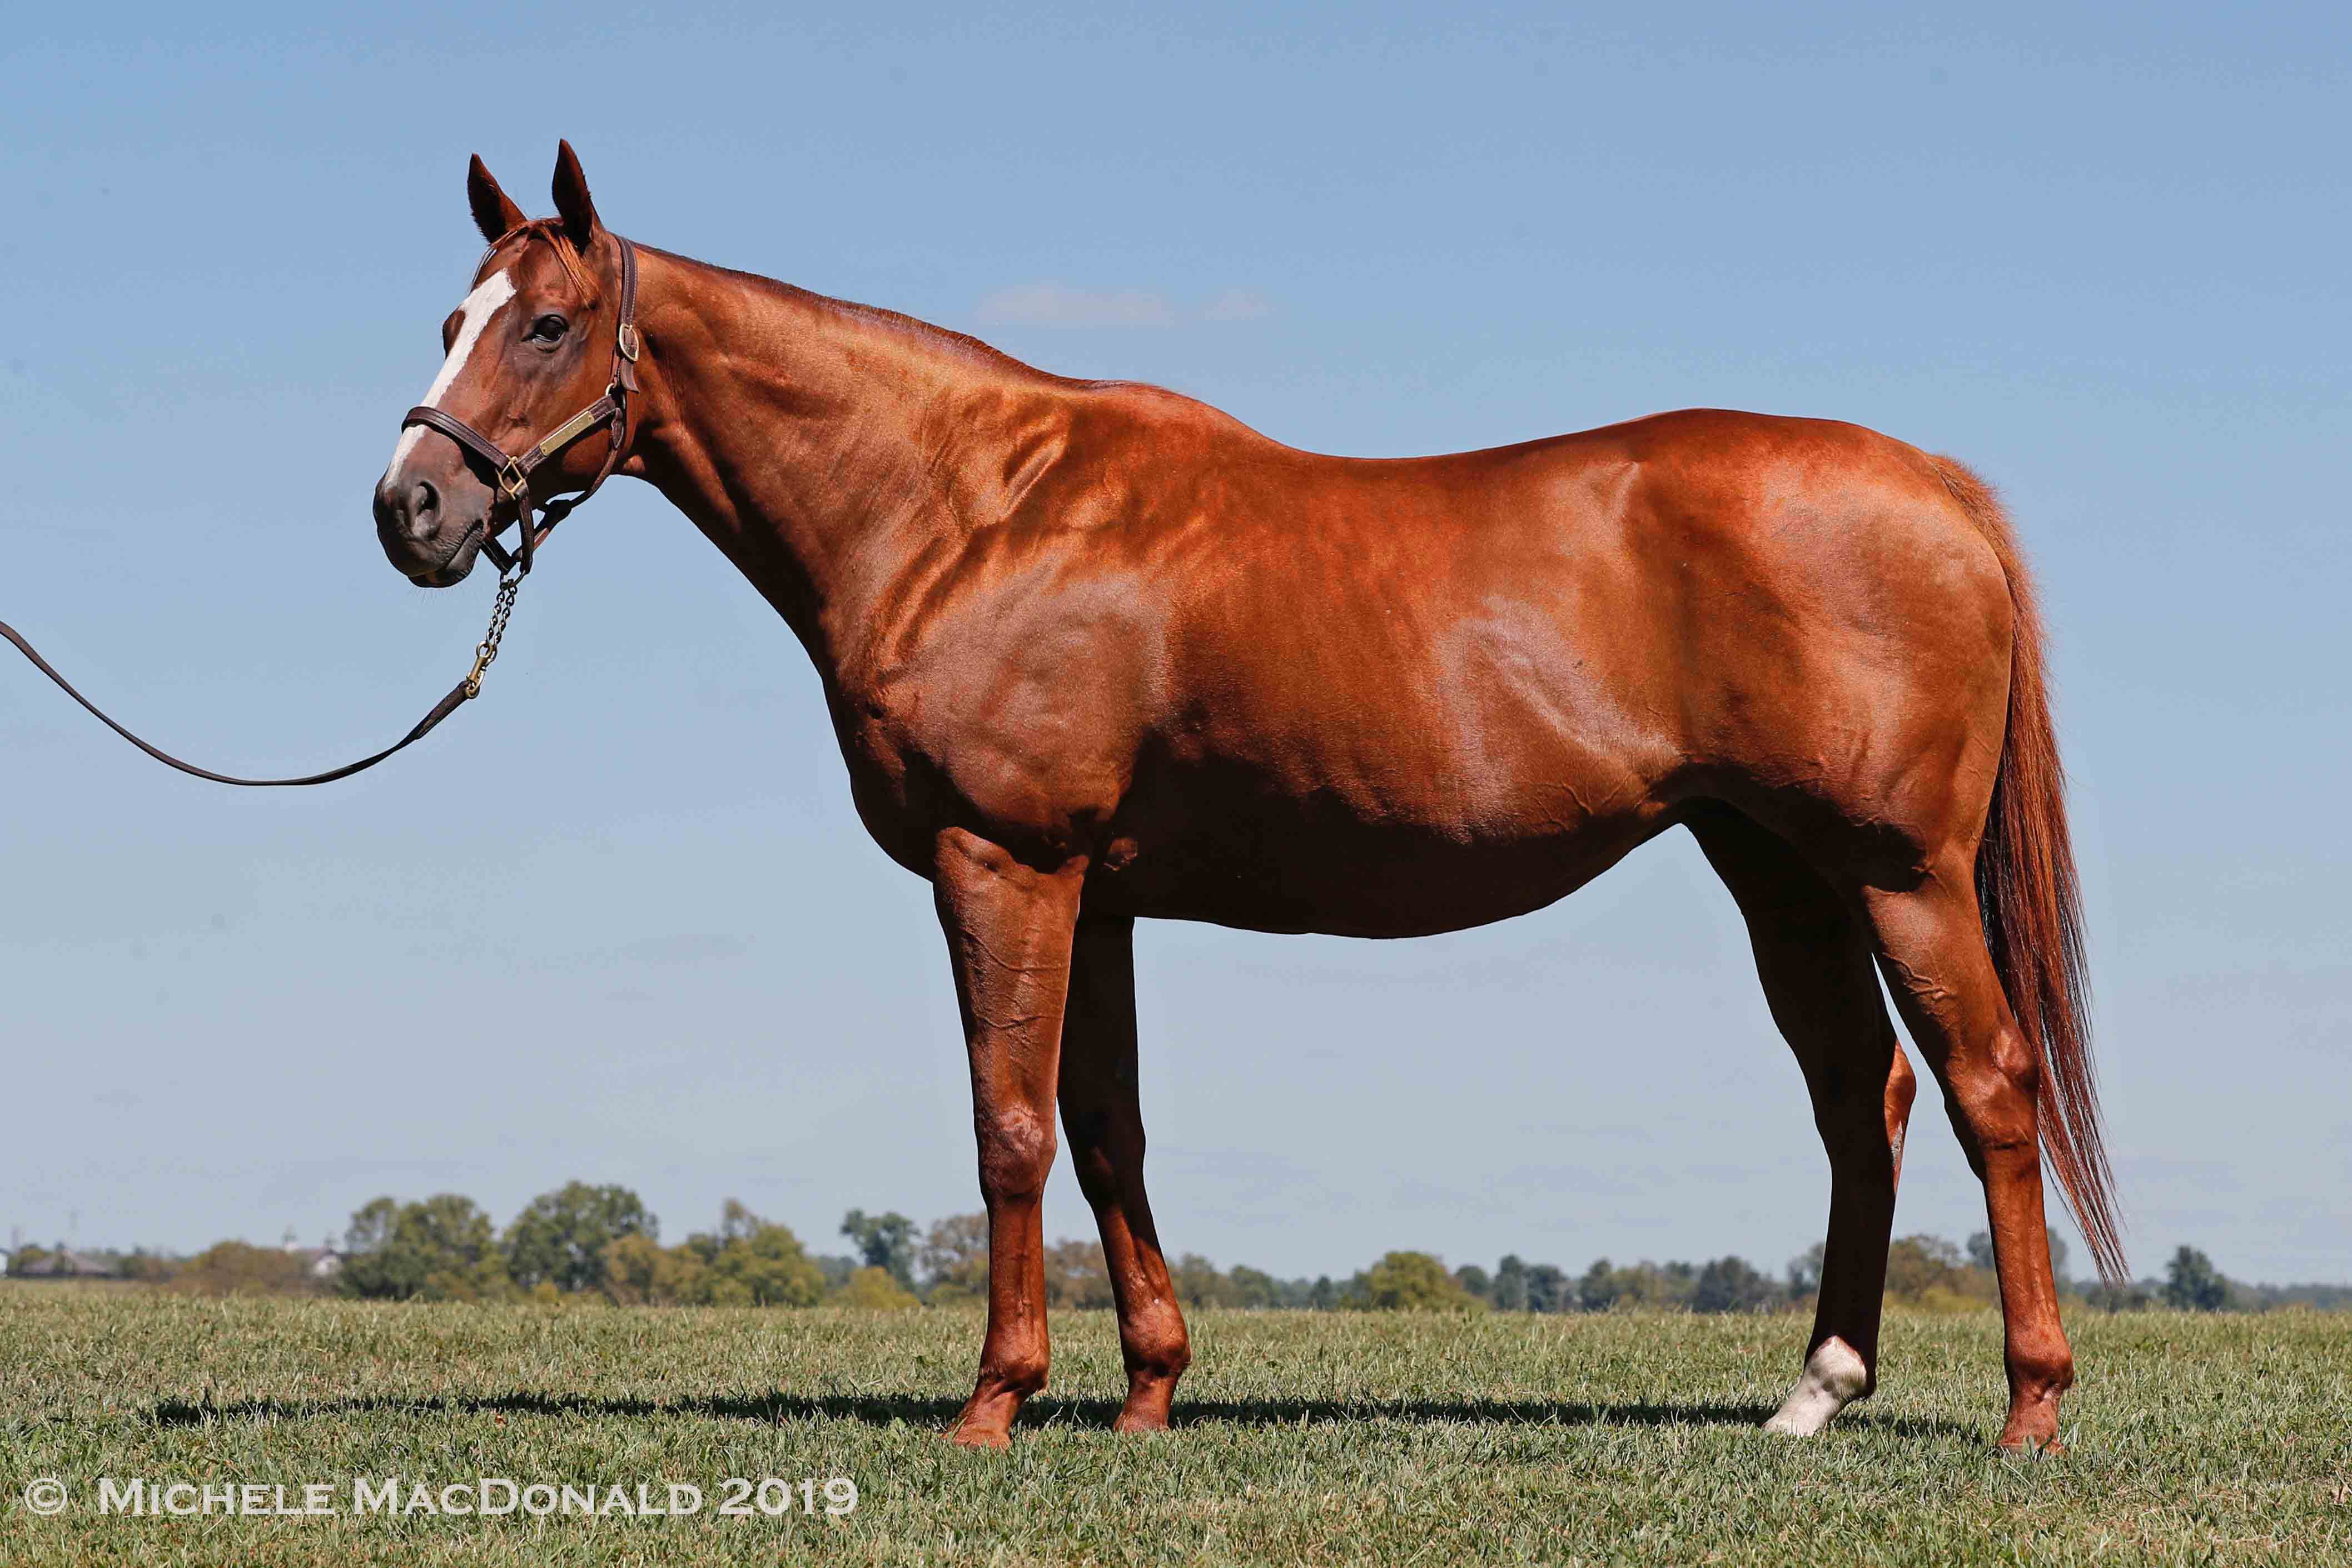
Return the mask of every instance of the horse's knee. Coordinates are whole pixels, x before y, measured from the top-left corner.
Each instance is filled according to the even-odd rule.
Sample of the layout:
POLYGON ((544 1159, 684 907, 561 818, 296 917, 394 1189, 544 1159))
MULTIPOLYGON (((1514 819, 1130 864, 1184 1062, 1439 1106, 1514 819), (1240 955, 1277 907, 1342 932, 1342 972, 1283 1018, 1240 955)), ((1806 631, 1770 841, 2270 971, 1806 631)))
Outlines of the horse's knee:
POLYGON ((1042 1195, 1056 1148, 1051 1116, 1042 1116, 1024 1106, 1015 1106, 976 1118, 981 1182, 984 1196, 990 1199, 1031 1200, 1042 1195))

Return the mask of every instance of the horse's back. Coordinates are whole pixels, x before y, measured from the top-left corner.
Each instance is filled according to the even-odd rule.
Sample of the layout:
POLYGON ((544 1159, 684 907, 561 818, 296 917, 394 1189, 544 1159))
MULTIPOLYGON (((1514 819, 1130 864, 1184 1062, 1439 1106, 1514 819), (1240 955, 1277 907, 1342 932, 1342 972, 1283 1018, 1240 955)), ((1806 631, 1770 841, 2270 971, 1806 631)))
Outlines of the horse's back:
POLYGON ((1194 721, 1271 753, 1435 739, 1455 766, 1419 770, 1453 779, 1457 793, 1528 775, 1558 776, 1560 747, 1609 753, 1646 778, 1711 753, 1727 738, 1725 706, 1815 689, 1840 666, 1917 663, 1938 643, 1970 660, 2006 645, 2006 595, 1997 559, 1943 480, 1937 458, 1853 424, 1700 409, 1508 447, 1408 461, 1338 460, 1286 451, 1221 469, 1213 497, 1187 496, 1164 516, 1134 524, 1154 562, 1149 591, 1162 605, 1171 701, 1195 706, 1194 721))

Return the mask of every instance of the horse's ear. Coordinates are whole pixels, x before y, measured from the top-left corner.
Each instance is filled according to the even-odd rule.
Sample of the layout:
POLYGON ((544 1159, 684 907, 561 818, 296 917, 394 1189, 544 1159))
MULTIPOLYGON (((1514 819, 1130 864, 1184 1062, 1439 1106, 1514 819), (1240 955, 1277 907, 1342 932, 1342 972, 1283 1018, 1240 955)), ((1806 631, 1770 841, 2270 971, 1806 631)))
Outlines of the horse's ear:
POLYGON ((503 191, 477 153, 470 161, 467 183, 469 203, 474 218, 486 241, 492 243, 526 222, 525 214, 503 191))
POLYGON ((579 160, 567 141, 561 141, 552 182, 552 194, 567 235, 576 247, 584 252, 600 225, 579 160))

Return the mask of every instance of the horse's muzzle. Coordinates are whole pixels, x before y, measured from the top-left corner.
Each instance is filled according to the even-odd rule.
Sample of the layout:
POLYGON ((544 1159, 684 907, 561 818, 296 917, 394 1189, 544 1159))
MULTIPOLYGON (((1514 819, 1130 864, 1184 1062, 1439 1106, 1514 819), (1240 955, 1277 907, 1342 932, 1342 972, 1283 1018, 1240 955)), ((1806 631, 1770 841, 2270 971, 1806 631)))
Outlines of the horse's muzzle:
POLYGON ((378 538, 391 564, 420 587, 448 587, 461 580, 470 572, 484 531, 481 520, 456 525, 448 516, 448 504, 440 486, 431 479, 388 474, 374 490, 373 512, 378 538))

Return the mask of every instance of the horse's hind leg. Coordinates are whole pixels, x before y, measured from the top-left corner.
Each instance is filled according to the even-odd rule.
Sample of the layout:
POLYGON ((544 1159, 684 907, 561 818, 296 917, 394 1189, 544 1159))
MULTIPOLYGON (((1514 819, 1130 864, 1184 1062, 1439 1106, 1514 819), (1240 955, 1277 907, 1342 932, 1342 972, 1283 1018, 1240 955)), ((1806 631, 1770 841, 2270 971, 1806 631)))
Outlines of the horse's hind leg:
POLYGON ((1082 918, 1076 927, 1069 1000, 1065 1020, 1059 1097, 1062 1118, 1079 1183, 1096 1214, 1116 1304, 1129 1390, 1116 1426, 1122 1431, 1164 1430, 1176 1383, 1191 1361, 1188 1337, 1150 1213, 1143 1182, 1144 1134, 1139 1103, 1131 918, 1082 918))
POLYGON ((1985 943, 1969 858, 1950 853, 1930 862, 1929 875, 1916 886, 1902 891, 1864 890, 1864 896, 1890 989, 1906 1025, 1944 1090, 1947 1110, 1972 1168, 1984 1184, 2002 1304, 2011 1406, 2000 1440, 2003 1447, 2052 1447, 2056 1439, 2059 1398, 2074 1378, 2072 1354, 2059 1316, 2045 1229, 2036 1097, 2041 1063, 2011 1012, 1985 943))
POLYGON ((1831 1211, 1814 1324, 1800 1380, 1767 1425, 1769 1430, 1802 1436, 1816 1433, 1845 1405, 1874 1390, 1884 1287, 1902 1149, 1916 1080, 1895 1035, 1879 992, 1868 930, 1859 915, 1777 836, 1725 809, 1694 817, 1691 830, 1743 911, 1769 1009, 1803 1070, 1832 1170, 1831 1211))

